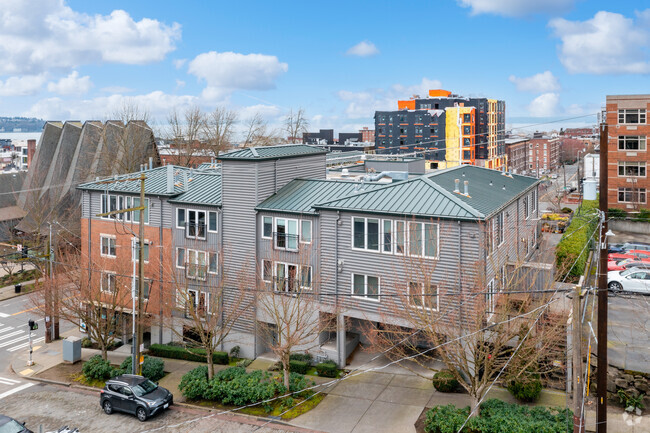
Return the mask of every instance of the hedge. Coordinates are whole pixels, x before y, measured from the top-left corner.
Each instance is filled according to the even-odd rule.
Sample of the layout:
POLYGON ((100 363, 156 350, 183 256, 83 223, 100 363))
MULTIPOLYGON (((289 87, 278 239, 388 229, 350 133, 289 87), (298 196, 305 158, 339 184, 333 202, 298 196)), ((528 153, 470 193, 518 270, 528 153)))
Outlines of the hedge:
MULTIPOLYGON (((462 432, 483 433, 497 432, 502 433, 564 433, 573 431, 573 413, 570 409, 521 406, 517 404, 511 404, 495 399, 490 399, 481 404, 479 415, 469 419, 462 432)), ((457 433, 470 414, 470 407, 458 408, 453 405, 435 406, 427 412, 424 429, 425 433, 457 433)))
POLYGON ((542 384, 538 374, 524 373, 522 376, 509 380, 507 386, 508 391, 518 400, 524 402, 533 402, 538 398, 542 390, 542 384))
POLYGON ((338 377, 339 370, 335 362, 330 360, 319 363, 315 367, 319 376, 325 377, 334 378, 338 377))
POLYGON ((556 248, 556 262, 559 270, 564 274, 562 276, 570 275, 568 276, 578 277, 584 273, 585 267, 589 252, 589 250, 585 247, 589 242, 598 222, 597 212, 598 204, 598 200, 583 200, 582 206, 577 211, 556 248))
MULTIPOLYGON (((161 379, 164 375, 164 361, 161 359, 144 355, 144 361, 142 365, 142 375, 147 378, 155 382, 161 379)), ((113 376, 116 376, 122 374, 130 374, 132 370, 132 357, 128 356, 122 363, 119 368, 114 371, 113 376)))
POLYGON ((84 375, 87 379, 96 380, 106 380, 112 377, 114 370, 108 361, 103 359, 100 355, 93 355, 89 360, 84 363, 82 367, 82 371, 84 375))
POLYGON ((311 365, 313 361, 313 357, 311 354, 307 353, 294 353, 290 354, 290 360, 295 361, 301 361, 306 363, 309 365, 311 365))
POLYGON ((434 388, 440 392, 446 393, 450 393, 458 391, 459 387, 459 382, 455 378, 452 372, 448 370, 442 370, 435 373, 432 381, 434 388))
MULTIPOLYGON (((189 349, 179 346, 167 345, 153 344, 149 346, 149 351, 152 355, 165 358, 179 359, 198 362, 207 362, 205 349, 199 348, 189 348, 189 349)), ((212 357, 215 364, 225 365, 229 364, 229 357, 227 352, 214 352, 212 357)))

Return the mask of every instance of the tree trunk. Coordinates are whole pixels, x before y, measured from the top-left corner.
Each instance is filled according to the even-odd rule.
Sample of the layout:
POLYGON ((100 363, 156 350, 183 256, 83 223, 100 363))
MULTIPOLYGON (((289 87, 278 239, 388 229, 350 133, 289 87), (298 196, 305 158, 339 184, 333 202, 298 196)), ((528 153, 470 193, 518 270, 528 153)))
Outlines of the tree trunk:
POLYGON ((479 415, 480 409, 478 406, 480 399, 480 394, 476 396, 472 395, 471 396, 471 410, 473 410, 473 411, 470 416, 471 417, 476 417, 479 415))
POLYGON ((103 341, 101 344, 101 349, 102 357, 104 360, 108 360, 107 357, 107 352, 108 352, 106 344, 105 345, 103 341))
POLYGON ((289 392, 290 384, 289 377, 290 379, 290 358, 288 354, 283 356, 282 360, 284 377, 284 386, 286 387, 287 391, 288 392, 289 392))
POLYGON ((206 350, 207 361, 208 363, 208 379, 211 380, 214 376, 214 364, 211 347, 210 348, 206 350))

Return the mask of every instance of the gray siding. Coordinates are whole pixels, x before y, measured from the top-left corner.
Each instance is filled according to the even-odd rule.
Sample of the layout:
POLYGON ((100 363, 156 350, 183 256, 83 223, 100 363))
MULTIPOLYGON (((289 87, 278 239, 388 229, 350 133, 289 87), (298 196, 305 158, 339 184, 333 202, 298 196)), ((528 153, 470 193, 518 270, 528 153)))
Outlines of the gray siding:
MULTIPOLYGON (((96 219, 100 219, 102 218, 95 216, 101 212, 101 197, 103 193, 99 191, 86 191, 85 194, 88 195, 88 203, 90 212, 82 215, 82 217, 96 219)), ((149 198, 149 222, 145 225, 150 226, 159 227, 161 222, 161 213, 164 207, 160 205, 159 197, 146 196, 149 198)), ((139 197, 139 195, 121 193, 119 192, 111 192, 110 195, 119 195, 124 196, 139 197)), ((169 221, 169 217, 163 217, 163 223, 169 221)), ((166 228, 171 226, 162 226, 166 228)))

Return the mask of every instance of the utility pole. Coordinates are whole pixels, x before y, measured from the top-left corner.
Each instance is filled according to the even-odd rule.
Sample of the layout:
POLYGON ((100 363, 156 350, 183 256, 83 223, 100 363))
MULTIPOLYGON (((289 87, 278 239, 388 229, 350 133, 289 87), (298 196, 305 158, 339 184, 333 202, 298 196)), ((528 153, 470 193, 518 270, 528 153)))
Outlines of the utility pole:
POLYGON ((566 164, 563 160, 562 166, 563 170, 564 189, 565 195, 567 191, 566 176, 566 164))
POLYGON ((581 285, 575 285, 576 290, 573 297, 572 320, 572 358, 573 378, 572 382, 573 390, 574 414, 573 418, 574 424, 574 433, 584 433, 584 420, 582 412, 583 389, 583 385, 581 380, 582 376, 582 342, 580 313, 581 309, 581 285))
POLYGON ((145 204, 145 175, 143 171, 138 178, 132 178, 106 181, 103 183, 110 183, 132 181, 140 180, 140 206, 98 214, 96 216, 100 217, 105 216, 109 216, 136 211, 140 212, 138 220, 139 224, 138 255, 138 286, 136 294, 132 292, 132 296, 137 295, 137 316, 134 320, 136 325, 133 333, 132 352, 132 374, 136 374, 141 375, 142 364, 141 359, 141 347, 143 339, 142 318, 144 287, 144 219, 146 207, 145 204))
POLYGON ((597 353, 597 405, 596 428, 597 433, 607 433, 607 377, 608 363, 607 350, 608 340, 607 336, 608 316, 607 255, 607 234, 608 229, 607 219, 608 197, 608 126, 603 122, 600 126, 600 188, 599 205, 601 217, 601 228, 599 242, 598 294, 598 327, 597 332, 598 336, 597 353))

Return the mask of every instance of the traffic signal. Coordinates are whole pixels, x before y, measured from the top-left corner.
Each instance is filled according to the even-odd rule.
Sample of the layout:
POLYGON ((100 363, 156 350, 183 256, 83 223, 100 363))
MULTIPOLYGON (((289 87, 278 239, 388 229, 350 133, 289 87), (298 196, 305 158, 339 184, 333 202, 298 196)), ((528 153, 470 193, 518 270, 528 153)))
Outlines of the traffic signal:
POLYGON ((28 325, 30 331, 34 331, 38 329, 38 325, 34 320, 30 319, 29 318, 28 325))
POLYGON ((21 252, 22 252, 22 258, 28 258, 29 247, 23 245, 21 252))

